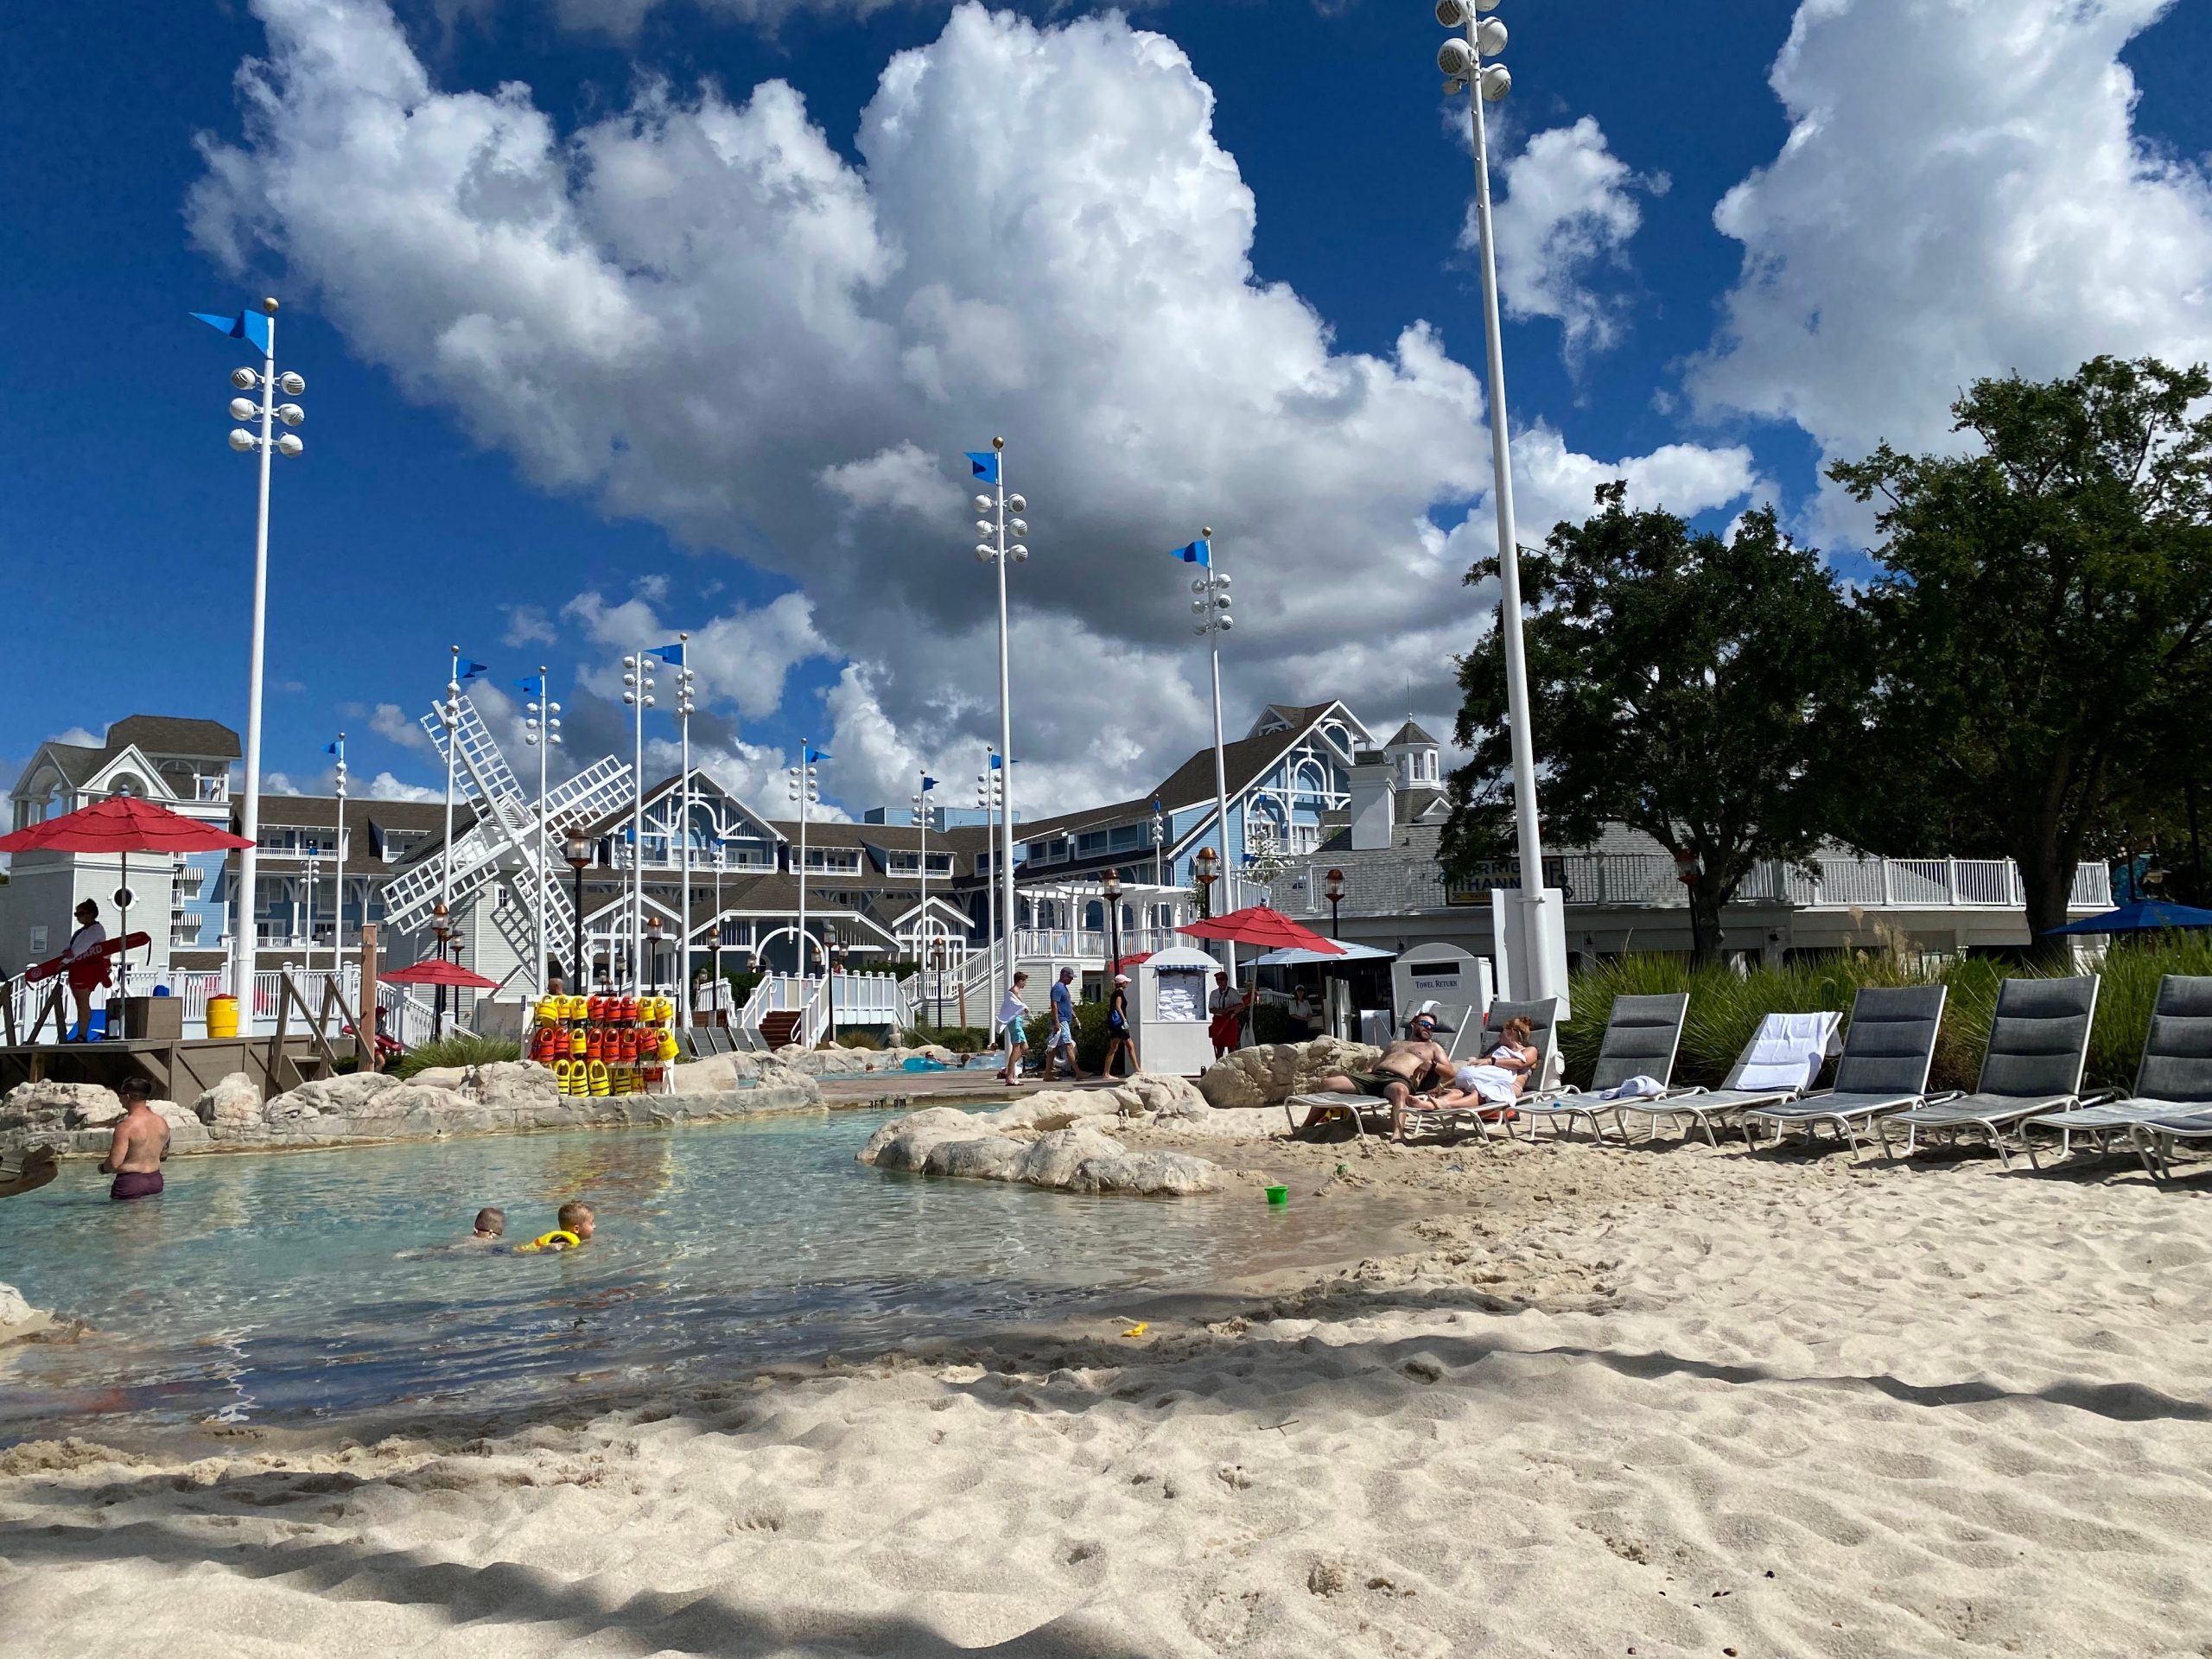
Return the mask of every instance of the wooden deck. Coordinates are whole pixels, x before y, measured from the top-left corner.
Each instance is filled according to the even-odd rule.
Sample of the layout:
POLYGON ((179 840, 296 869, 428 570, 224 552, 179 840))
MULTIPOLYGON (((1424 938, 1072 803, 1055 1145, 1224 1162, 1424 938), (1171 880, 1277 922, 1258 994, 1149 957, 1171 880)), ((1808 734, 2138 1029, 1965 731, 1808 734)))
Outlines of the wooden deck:
POLYGON ((78 1044, 55 1043, 0 1046, 0 1094, 25 1082, 44 1080, 112 1085, 131 1072, 142 1072, 152 1079, 156 1096, 189 1107, 206 1089, 227 1074, 244 1071, 256 1084, 264 1101, 308 1080, 331 1074, 330 1062, 314 1035, 288 1035, 283 1038, 113 1040, 78 1044))

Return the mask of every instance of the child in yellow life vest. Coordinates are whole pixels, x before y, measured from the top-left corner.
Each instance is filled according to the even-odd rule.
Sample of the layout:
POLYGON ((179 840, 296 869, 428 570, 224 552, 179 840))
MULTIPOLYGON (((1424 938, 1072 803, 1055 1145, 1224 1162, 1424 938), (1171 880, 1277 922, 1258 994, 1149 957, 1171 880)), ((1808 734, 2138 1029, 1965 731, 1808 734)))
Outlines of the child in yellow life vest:
POLYGON ((580 1201, 571 1201, 562 1205, 557 1213, 557 1229, 517 1248, 517 1253, 533 1253, 545 1250, 558 1251, 576 1248, 594 1236, 595 1219, 593 1206, 580 1201))

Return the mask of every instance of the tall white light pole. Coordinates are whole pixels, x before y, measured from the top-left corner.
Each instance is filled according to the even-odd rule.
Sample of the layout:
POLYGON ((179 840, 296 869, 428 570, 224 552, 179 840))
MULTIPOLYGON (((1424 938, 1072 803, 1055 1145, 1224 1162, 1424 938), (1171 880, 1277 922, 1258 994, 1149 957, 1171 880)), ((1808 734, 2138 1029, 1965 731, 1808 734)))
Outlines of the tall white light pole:
POLYGON ((632 995, 642 992, 644 916, 645 909, 643 875, 643 808, 645 786, 643 763, 643 724, 645 709, 654 705, 652 671, 660 664, 651 654, 641 652, 624 657, 624 702, 633 708, 633 795, 632 835, 632 875, 629 912, 629 954, 632 995))
POLYGON ((913 809, 912 821, 920 830, 920 842, 918 856, 920 908, 918 926, 918 975, 926 972, 929 934, 927 836, 931 814, 927 794, 936 787, 937 781, 924 772, 920 774, 920 787, 912 798, 913 809))
MULTIPOLYGON (((461 652, 458 645, 450 648, 451 658, 446 696, 437 708, 445 738, 445 771, 443 800, 443 837, 438 910, 450 922, 454 865, 454 816, 461 652)), ((443 941, 439 954, 444 957, 443 941)))
POLYGON ((811 805, 819 802, 818 787, 813 763, 828 757, 813 749, 810 741, 803 740, 801 764, 786 769, 788 794, 799 813, 800 840, 798 876, 798 941, 799 976, 803 984, 809 976, 811 962, 810 939, 808 931, 807 891, 808 830, 811 805))
POLYGON ((347 769, 345 756, 345 734, 341 731, 327 752, 335 755, 334 789, 337 823, 335 850, 334 922, 334 972, 343 974, 344 881, 346 836, 345 815, 346 797, 347 769))
POLYGON ((1437 58, 1447 95, 1468 90, 1486 341, 1487 398, 1494 472, 1494 510, 1501 576, 1500 623, 1504 644, 1524 953, 1517 995, 1533 1000, 1559 995, 1566 988, 1550 983, 1549 964, 1543 949, 1545 891, 1529 704, 1491 196, 1484 104, 1505 99, 1513 83, 1505 65, 1483 61, 1503 52, 1509 38, 1505 24, 1495 16, 1478 16, 1495 9, 1496 0, 1438 0, 1433 11, 1440 25, 1461 31, 1443 43, 1437 58))
POLYGON ((1007 493, 1003 471, 1004 437, 994 436, 990 451, 968 453, 973 478, 989 486, 994 494, 975 496, 977 560, 995 564, 997 577, 998 633, 998 671, 1001 709, 1000 770, 1000 867, 997 875, 998 897, 1004 911, 1008 949, 1007 972, 1013 972, 1015 916, 1010 779, 1010 710, 1007 569, 1009 562, 1026 562, 1030 551, 1022 542, 1029 528, 1020 516, 1027 510, 1024 497, 1007 493))
POLYGON ((1007 933, 1008 958, 1002 971, 999 956, 998 880, 995 867, 999 858, 995 822, 1004 805, 1003 770, 999 752, 995 746, 986 745, 986 768, 978 774, 978 806, 986 812, 987 845, 991 850, 986 864, 990 878, 987 883, 987 916, 986 946, 993 980, 1001 986, 1011 976, 1012 912, 1009 902, 1007 933))
POLYGON ((272 296, 262 300, 258 315, 248 311, 237 318, 194 314, 232 337, 251 340, 263 347, 263 368, 241 367, 232 372, 231 383, 241 393, 260 391, 258 408, 243 396, 232 399, 228 409, 234 422, 258 418, 258 434, 239 424, 227 436, 233 451, 258 454, 258 483, 249 671, 249 702, 244 764, 245 790, 240 830, 247 845, 241 850, 239 889, 233 900, 234 929, 232 986, 239 1007, 242 1033, 251 1030, 257 924, 256 917, 269 524, 272 457, 278 454, 295 458, 303 451, 303 442, 291 431, 276 433, 276 423, 296 428, 305 416, 297 403, 275 404, 277 391, 292 399, 304 392, 306 382, 298 373, 276 372, 274 346, 277 300, 272 296))
POLYGON ((660 653, 676 670, 677 714, 679 724, 682 776, 679 840, 681 868, 682 921, 678 929, 678 961, 675 972, 677 1022, 681 1028, 691 1025, 689 990, 691 927, 691 874, 692 791, 689 739, 689 718, 695 707, 694 696, 695 675, 687 660, 688 632, 679 632, 677 645, 660 653))
MULTIPOLYGON (((1192 580, 1194 632, 1208 640, 1211 666, 1217 818, 1222 848, 1222 892, 1224 910, 1237 908, 1234 874, 1241 866, 1243 839, 1231 847, 1225 776, 1225 752, 1219 658, 1221 636, 1234 628, 1229 575, 1218 568, 1210 527, 1205 527, 1198 540, 1178 550, 1178 556, 1204 568, 1207 574, 1192 580)), ((1233 980, 1236 967, 1235 944, 1224 941, 1224 963, 1233 980)))
POLYGON ((541 665, 535 682, 524 682, 522 688, 533 695, 526 705, 523 734, 525 744, 537 749, 538 760, 537 832, 535 855, 539 861, 535 885, 537 889, 536 969, 533 976, 537 998, 542 1001, 547 994, 547 967, 550 952, 549 887, 555 880, 546 862, 550 831, 547 813, 550 748, 562 744, 560 704, 550 699, 547 665, 541 665))

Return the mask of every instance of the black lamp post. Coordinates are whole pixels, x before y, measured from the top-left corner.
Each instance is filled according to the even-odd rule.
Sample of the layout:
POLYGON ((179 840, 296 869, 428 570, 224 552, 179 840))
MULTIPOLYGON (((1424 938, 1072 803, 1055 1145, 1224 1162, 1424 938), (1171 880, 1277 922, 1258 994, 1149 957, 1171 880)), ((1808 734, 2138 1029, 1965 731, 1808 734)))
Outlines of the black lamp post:
POLYGON ((1684 886, 1688 906, 1694 963, 1701 961, 1703 957, 1701 930, 1700 925, 1694 887, 1701 872, 1700 856, 1694 849, 1686 847, 1675 852, 1674 856, 1678 879, 1684 886))
POLYGON ((1199 849, 1193 859, 1195 877, 1199 885, 1201 918, 1211 917, 1211 889, 1219 873, 1220 856, 1210 847, 1199 849))
POLYGON ((642 995, 652 986, 660 982, 658 958, 658 950, 662 937, 663 923, 660 916, 655 915, 648 918, 646 927, 646 945, 644 979, 645 982, 636 988, 642 995))
POLYGON ((1325 874, 1325 893, 1332 909, 1332 938, 1340 938, 1340 925, 1339 909, 1345 886, 1345 879, 1341 869, 1332 868, 1325 874))
MULTIPOLYGON (((442 962, 449 959, 448 946, 454 931, 447 906, 441 900, 434 906, 432 912, 432 931, 437 942, 437 956, 442 962)), ((441 983, 435 988, 434 1028, 434 1039, 442 1038, 443 1017, 446 1007, 447 987, 441 983)))
POLYGON ((593 861, 594 843, 580 833, 570 833, 566 838, 563 852, 572 870, 572 887, 574 983, 579 995, 589 991, 589 976, 584 954, 584 872, 593 861))
POLYGON ((1106 902, 1109 942, 1109 996, 1110 1001, 1110 982, 1112 975, 1118 971, 1121 955, 1119 916, 1122 886, 1117 868, 1109 868, 1102 880, 1102 891, 1106 902))

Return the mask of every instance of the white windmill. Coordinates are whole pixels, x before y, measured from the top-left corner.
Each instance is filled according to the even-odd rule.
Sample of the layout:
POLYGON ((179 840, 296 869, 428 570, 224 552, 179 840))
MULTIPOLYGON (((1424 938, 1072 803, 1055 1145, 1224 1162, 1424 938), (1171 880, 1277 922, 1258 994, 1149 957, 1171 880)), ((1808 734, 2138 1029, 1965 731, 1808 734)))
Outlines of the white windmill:
MULTIPOLYGON (((469 830, 390 882, 385 893, 385 923, 397 931, 411 932, 426 925, 445 887, 447 862, 452 863, 448 903, 455 910, 505 872, 517 872, 518 885, 537 894, 535 904, 495 906, 492 917, 520 963, 530 964, 538 950, 539 910, 543 906, 547 937, 566 940, 575 930, 574 910, 558 873, 567 868, 558 837, 574 824, 599 822, 632 797, 631 766, 609 755, 548 791, 542 806, 527 797, 469 697, 463 692, 453 698, 456 716, 452 728, 455 769, 476 817, 469 830)), ((440 755, 445 759, 448 727, 435 709, 421 721, 440 755)))

